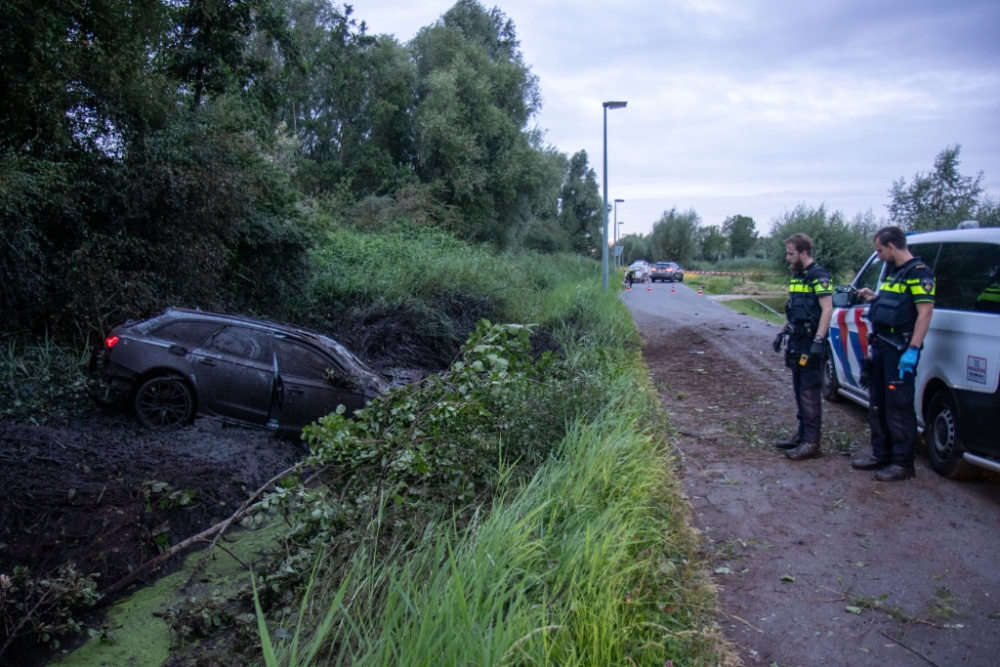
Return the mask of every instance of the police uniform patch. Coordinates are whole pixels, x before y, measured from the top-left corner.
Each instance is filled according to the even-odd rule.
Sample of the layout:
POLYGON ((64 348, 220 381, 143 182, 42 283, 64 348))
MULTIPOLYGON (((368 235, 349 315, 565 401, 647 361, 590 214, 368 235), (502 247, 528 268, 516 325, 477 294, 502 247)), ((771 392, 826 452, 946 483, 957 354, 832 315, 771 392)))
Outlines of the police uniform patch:
POLYGON ((829 288, 830 281, 827 279, 821 279, 819 282, 820 285, 824 290, 829 288))
POLYGON ((921 279, 921 287, 929 294, 933 290, 934 284, 933 279, 925 277, 921 279))

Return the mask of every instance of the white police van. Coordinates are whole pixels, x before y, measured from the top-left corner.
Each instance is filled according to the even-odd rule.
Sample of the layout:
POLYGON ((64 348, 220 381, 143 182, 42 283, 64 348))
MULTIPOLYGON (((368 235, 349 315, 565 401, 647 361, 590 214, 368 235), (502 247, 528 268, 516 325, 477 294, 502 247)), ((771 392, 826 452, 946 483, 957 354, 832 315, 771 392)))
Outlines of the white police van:
MULTIPOLYGON (((919 425, 924 429, 930 461, 937 472, 951 478, 975 477, 978 465, 1000 473, 1000 274, 1000 228, 950 230, 908 235, 908 249, 933 269, 937 283, 935 307, 918 366, 915 383, 915 407, 919 425)), ((834 309, 829 338, 830 350, 822 373, 824 398, 835 402, 844 397, 868 407, 868 391, 859 385, 860 365, 868 356, 870 324, 866 318, 870 305, 858 299, 852 290, 866 287, 876 292, 886 272, 883 263, 873 253, 849 287, 839 286, 833 298, 834 309)))

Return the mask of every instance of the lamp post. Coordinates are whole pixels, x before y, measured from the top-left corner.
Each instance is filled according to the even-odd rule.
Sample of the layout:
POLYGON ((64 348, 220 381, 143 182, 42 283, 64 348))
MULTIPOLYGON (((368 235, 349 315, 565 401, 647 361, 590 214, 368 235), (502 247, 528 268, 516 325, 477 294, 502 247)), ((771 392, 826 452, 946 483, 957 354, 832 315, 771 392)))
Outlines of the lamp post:
MULTIPOLYGON (((613 246, 617 248, 618 232, 617 209, 617 203, 624 203, 624 199, 614 199, 614 217, 613 238, 614 241, 613 246)), ((618 267, 617 254, 617 249, 613 263, 613 267, 616 271, 618 267)))
POLYGON ((608 251, 609 232, 608 227, 609 222, 608 217, 608 187, 607 164, 607 113, 608 109, 617 109, 627 107, 627 102, 623 101, 608 101, 603 103, 604 112, 603 135, 604 146, 603 165, 603 232, 602 255, 602 283, 603 291, 607 292, 609 284, 608 278, 609 274, 608 251))

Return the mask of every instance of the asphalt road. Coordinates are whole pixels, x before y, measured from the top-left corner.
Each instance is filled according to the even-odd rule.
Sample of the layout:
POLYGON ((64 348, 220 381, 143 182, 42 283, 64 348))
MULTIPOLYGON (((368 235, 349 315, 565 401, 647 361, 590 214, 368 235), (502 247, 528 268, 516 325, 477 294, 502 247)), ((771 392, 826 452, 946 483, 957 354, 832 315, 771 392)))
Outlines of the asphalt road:
POLYGON ((672 414, 683 482, 692 508, 692 524, 702 531, 705 551, 711 559, 722 611, 718 622, 747 665, 809 666, 1000 666, 1000 482, 995 475, 961 483, 938 477, 918 448, 917 480, 888 484, 875 482, 871 473, 852 471, 849 458, 869 453, 866 410, 852 403, 824 404, 823 459, 789 462, 770 443, 795 428, 795 414, 790 373, 769 347, 778 327, 732 311, 685 286, 660 283, 651 286, 639 285, 622 295, 642 333, 645 356, 665 408, 672 414))

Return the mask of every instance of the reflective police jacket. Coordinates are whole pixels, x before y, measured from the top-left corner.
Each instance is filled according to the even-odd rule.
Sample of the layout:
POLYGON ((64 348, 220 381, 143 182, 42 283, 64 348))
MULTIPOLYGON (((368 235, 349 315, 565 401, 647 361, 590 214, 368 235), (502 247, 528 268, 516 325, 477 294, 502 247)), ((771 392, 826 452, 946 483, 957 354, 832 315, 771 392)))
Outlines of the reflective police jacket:
POLYGON ((789 288, 789 299, 785 308, 787 320, 797 326, 808 326, 813 332, 817 329, 822 310, 819 303, 819 297, 832 295, 833 290, 829 273, 815 262, 803 271, 795 272, 792 277, 789 288))
POLYGON ((913 332, 917 317, 916 303, 933 303, 935 295, 935 282, 933 273, 920 258, 913 258, 887 275, 881 284, 868 316, 878 334, 894 336, 909 334, 913 332))

